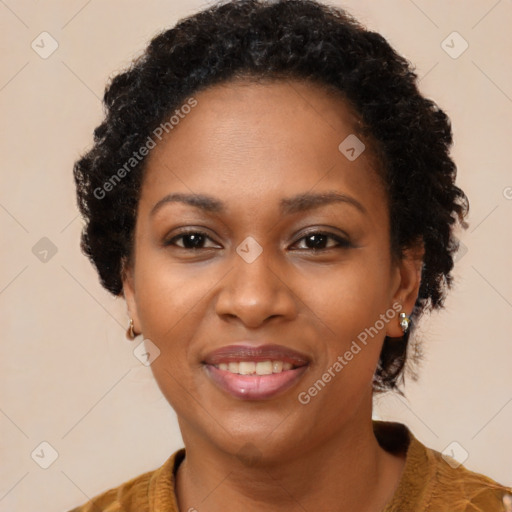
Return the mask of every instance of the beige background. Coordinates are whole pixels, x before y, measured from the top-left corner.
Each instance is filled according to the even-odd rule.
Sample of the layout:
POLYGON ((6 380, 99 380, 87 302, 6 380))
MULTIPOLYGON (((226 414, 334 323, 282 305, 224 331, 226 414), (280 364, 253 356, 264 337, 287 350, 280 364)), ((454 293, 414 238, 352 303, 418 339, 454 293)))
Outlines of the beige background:
MULTIPOLYGON (((132 354, 133 346, 123 337, 127 322, 124 302, 103 291, 92 267, 79 250, 80 225, 71 171, 73 162, 92 141, 92 131, 102 118, 101 98, 107 77, 139 53, 152 35, 207 4, 198 0, 149 1, 93 0, 1 0, 0 4, 1 64, 0 68, 1 148, 0 216, 2 263, 0 267, 1 355, 0 440, 1 446, 0 511, 64 511, 101 492, 143 472, 156 468, 182 443, 175 416, 158 389, 150 372, 132 354), (44 30, 58 42, 58 49, 45 60, 30 47, 44 30), (48 238, 58 251, 43 263, 37 255, 48 238), (46 440, 59 454, 49 469, 42 469, 36 462, 48 461, 52 450, 39 444, 46 440)), ((454 156, 459 168, 459 182, 471 200, 470 228, 461 237, 467 250, 457 262, 456 283, 443 312, 424 319, 421 328, 426 354, 419 383, 407 382, 407 401, 390 395, 377 401, 376 416, 405 422, 422 442, 441 451, 455 440, 469 453, 465 466, 512 485, 512 373, 511 369, 512 285, 510 266, 512 259, 512 174, 510 164, 512 105, 512 72, 510 62, 512 46, 512 4, 511 0, 451 1, 396 0, 375 2, 350 0, 342 3, 367 26, 382 33, 403 55, 416 64, 423 92, 439 103, 452 118, 455 136, 454 156), (467 50, 454 60, 440 44, 455 30, 470 44, 467 50)), ((455 52, 462 41, 454 40, 455 52)))

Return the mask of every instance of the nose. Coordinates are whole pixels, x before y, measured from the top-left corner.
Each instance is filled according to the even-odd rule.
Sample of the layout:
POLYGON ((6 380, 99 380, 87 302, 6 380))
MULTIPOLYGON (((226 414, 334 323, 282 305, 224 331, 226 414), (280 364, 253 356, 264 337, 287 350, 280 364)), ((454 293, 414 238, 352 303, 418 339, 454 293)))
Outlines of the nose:
POLYGON ((246 261, 235 252, 233 258, 233 267, 222 282, 223 286, 218 295, 216 305, 216 314, 225 319, 239 319, 247 328, 256 328, 275 317, 289 320, 295 318, 297 311, 297 301, 290 275, 284 275, 283 266, 270 259, 264 250, 253 262, 246 261))

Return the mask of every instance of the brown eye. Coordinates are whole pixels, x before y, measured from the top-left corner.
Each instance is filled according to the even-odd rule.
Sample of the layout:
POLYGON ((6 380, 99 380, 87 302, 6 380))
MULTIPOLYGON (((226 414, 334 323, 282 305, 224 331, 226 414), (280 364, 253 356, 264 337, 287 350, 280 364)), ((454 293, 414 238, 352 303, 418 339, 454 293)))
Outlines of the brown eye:
POLYGON ((204 232, 196 231, 188 231, 175 236, 169 240, 164 243, 164 246, 175 246, 184 249, 193 250, 202 249, 204 244, 207 240, 211 240, 204 232), (175 241, 182 240, 183 245, 178 245, 175 241))
POLYGON ((351 247, 351 243, 348 240, 338 236, 331 233, 321 232, 312 232, 301 238, 298 242, 304 240, 307 247, 305 248, 315 251, 319 251, 337 248, 347 248, 351 247), (334 246, 326 247, 329 240, 333 240, 337 243, 334 246))

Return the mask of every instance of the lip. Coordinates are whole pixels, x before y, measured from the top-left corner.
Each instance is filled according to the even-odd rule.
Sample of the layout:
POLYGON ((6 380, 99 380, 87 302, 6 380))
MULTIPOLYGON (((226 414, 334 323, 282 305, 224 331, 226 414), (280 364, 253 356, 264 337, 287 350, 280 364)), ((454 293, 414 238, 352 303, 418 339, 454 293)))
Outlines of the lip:
POLYGON ((270 399, 282 394, 295 385, 306 371, 311 360, 304 354, 285 346, 277 345, 264 345, 256 346, 244 344, 226 346, 211 352, 205 358, 203 362, 206 373, 216 386, 236 398, 247 400, 263 400, 270 399), (241 375, 217 368, 215 365, 238 361, 251 361, 256 362, 269 360, 288 362, 294 366, 292 369, 269 375, 241 375))
POLYGON ((234 374, 228 371, 218 369, 214 366, 206 364, 205 367, 207 373, 216 385, 229 394, 236 398, 248 400, 263 400, 273 398, 282 394, 296 384, 307 369, 308 365, 289 370, 285 370, 279 373, 268 375, 244 375, 234 374))
POLYGON ((288 362, 297 367, 301 367, 309 364, 310 358, 306 355, 288 347, 274 344, 269 344, 256 346, 242 343, 222 347, 209 353, 202 362, 208 365, 217 365, 221 363, 226 363, 238 361, 252 361, 257 362, 261 361, 274 360, 288 362))

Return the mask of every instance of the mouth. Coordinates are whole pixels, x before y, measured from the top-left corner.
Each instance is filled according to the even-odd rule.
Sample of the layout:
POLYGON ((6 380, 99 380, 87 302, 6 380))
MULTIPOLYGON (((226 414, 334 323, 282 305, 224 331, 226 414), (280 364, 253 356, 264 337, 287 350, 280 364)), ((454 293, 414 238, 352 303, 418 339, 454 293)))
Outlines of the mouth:
POLYGON ((310 358, 305 355, 287 347, 276 345, 263 345, 258 347, 247 345, 231 345, 217 350, 209 354, 203 362, 203 366, 208 376, 214 384, 223 391, 236 398, 251 400, 261 400, 273 398, 284 393, 296 384, 306 371, 310 363, 310 358))

